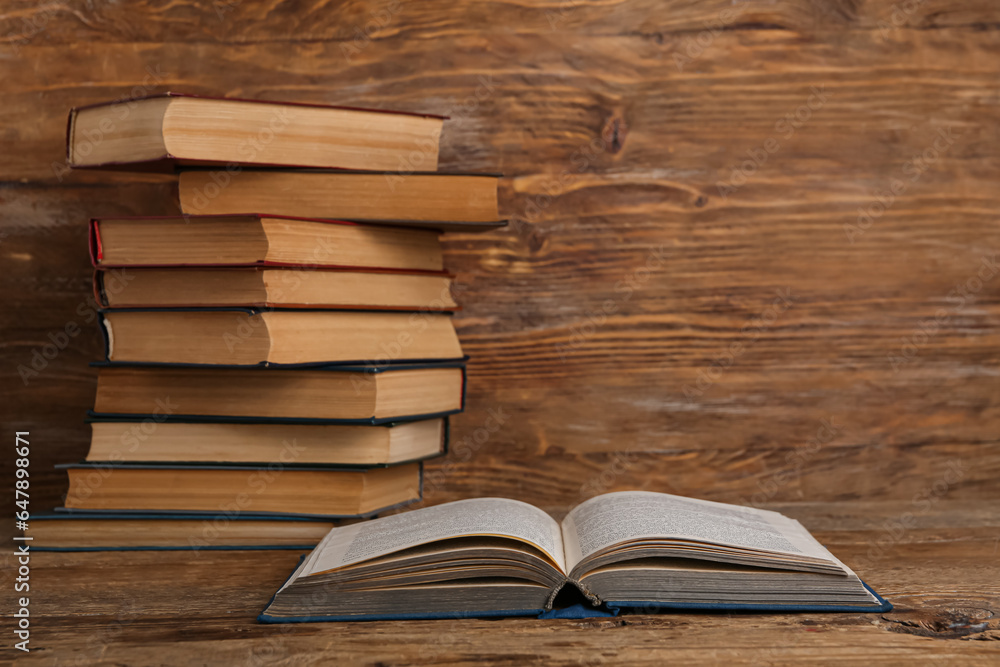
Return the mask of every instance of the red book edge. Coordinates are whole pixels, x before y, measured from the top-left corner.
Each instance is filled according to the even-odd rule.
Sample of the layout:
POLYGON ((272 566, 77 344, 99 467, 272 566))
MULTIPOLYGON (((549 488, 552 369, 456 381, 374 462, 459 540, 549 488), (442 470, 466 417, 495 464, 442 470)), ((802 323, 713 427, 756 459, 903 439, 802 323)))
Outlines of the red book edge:
POLYGON ((89 223, 88 243, 91 262, 94 267, 98 266, 103 256, 102 246, 98 224, 100 219, 91 219, 89 223))

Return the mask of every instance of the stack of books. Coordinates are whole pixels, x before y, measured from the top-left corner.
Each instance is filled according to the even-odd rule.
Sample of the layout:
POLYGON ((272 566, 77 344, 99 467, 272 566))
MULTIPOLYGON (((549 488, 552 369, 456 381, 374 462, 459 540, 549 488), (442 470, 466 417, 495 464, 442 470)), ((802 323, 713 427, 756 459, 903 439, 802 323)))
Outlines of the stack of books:
POLYGON ((314 546, 338 520, 363 518, 421 499, 422 461, 447 453, 448 416, 464 409, 465 359, 450 316, 455 309, 439 237, 441 231, 489 230, 505 224, 497 214, 497 176, 436 173, 442 117, 344 108, 167 95, 72 110, 69 123, 68 158, 73 167, 178 169, 180 215, 140 218, 106 217, 90 221, 90 247, 107 353, 100 366, 90 448, 85 462, 66 466, 70 484, 64 508, 31 526, 38 547, 53 549, 291 547, 314 546))

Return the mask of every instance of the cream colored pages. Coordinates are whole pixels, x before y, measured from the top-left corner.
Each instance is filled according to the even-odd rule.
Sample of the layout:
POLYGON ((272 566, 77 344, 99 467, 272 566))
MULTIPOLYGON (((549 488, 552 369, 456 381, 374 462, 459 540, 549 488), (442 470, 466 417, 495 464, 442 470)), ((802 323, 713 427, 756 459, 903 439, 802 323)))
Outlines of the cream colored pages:
POLYGON ((562 526, 567 565, 570 572, 583 559, 601 550, 626 541, 644 538, 680 538, 813 557, 841 564, 797 522, 774 512, 653 492, 630 491, 607 494, 593 498, 577 506, 565 518, 562 526))
POLYGON ((564 573, 565 567, 560 525, 542 510, 520 501, 496 498, 483 498, 459 501, 413 511, 333 529, 309 556, 297 572, 297 576, 306 576, 385 555, 415 546, 457 537, 470 536, 495 536, 508 537, 529 543, 548 554, 564 573))
POLYGON ((827 559, 841 568, 850 576, 857 577, 856 573, 852 570, 835 556, 824 546, 816 540, 802 524, 796 520, 780 515, 779 515, 787 524, 786 528, 788 539, 796 544, 802 544, 809 550, 804 552, 809 555, 827 559))

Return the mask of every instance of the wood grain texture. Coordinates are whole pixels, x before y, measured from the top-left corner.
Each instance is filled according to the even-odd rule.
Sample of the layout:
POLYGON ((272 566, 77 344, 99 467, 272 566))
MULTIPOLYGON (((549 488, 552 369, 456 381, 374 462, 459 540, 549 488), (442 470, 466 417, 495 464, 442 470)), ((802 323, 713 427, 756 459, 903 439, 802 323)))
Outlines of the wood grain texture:
POLYGON ((868 502, 778 505, 800 520, 841 559, 860 570, 867 581, 896 606, 886 614, 691 614, 627 615, 612 619, 538 621, 534 619, 267 625, 255 624, 255 617, 298 561, 297 552, 35 554, 33 575, 39 591, 32 614, 40 630, 32 652, 17 663, 49 665, 77 659, 95 665, 134 664, 324 664, 447 664, 660 665, 672 660, 690 664, 806 664, 856 664, 860 660, 966 665, 995 664, 1000 627, 993 612, 1000 604, 1000 569, 995 555, 1000 519, 976 504, 943 501, 914 519, 907 531, 873 558, 869 553, 884 537, 884 529, 910 508, 906 502, 868 502))
MULTIPOLYGON (((748 0, 515 0, 500 2, 150 1, 121 4, 9 0, 0 12, 0 155, 0 279, 5 307, 0 312, 0 409, 5 428, 32 432, 32 508, 60 505, 66 478, 51 465, 83 457, 89 434, 81 419, 93 402, 96 377, 86 364, 101 354, 91 298, 85 222, 92 216, 171 214, 178 209, 172 178, 146 174, 65 171, 65 114, 74 106, 166 90, 448 113, 439 161, 444 170, 502 171, 501 208, 512 226, 489 234, 446 237, 446 266, 456 274, 457 327, 470 362, 468 411, 454 419, 451 456, 428 467, 426 504, 487 494, 520 498, 558 513, 599 492, 638 487, 776 507, 802 520, 901 609, 900 616, 670 616, 555 624, 534 621, 298 626, 287 631, 253 625, 252 618, 294 564, 295 555, 40 555, 39 650, 29 660, 51 665, 75 651, 88 662, 142 664, 182 656, 207 662, 414 662, 575 664, 693 662, 919 661, 931 652, 941 664, 985 664, 995 657, 995 612, 1000 460, 1000 275, 994 269, 1000 244, 1000 4, 986 0, 748 0), (912 539, 874 559, 865 555, 906 512, 917 517, 912 539)), ((9 488, 11 458, 0 461, 9 488)))
POLYGON ((355 40, 358 28, 378 41, 391 38, 428 39, 455 35, 515 31, 527 33, 568 32, 590 35, 635 34, 653 37, 704 29, 706 23, 721 20, 728 30, 839 30, 847 28, 878 30, 884 23, 895 28, 923 30, 951 27, 987 29, 998 23, 998 8, 988 0, 976 0, 958 5, 947 0, 927 0, 907 4, 883 0, 782 0, 763 2, 756 0, 734 4, 728 0, 600 0, 592 2, 564 2, 560 0, 488 1, 455 5, 444 0, 428 0, 420 3, 351 1, 325 4, 284 1, 261 3, 227 0, 209 4, 151 1, 137 5, 127 16, 113 8, 74 0, 53 6, 22 0, 8 2, 3 18, 5 43, 66 44, 96 38, 110 42, 210 42, 255 43, 283 40, 302 42, 330 42, 355 40), (731 20, 720 17, 727 8, 732 11, 731 20))

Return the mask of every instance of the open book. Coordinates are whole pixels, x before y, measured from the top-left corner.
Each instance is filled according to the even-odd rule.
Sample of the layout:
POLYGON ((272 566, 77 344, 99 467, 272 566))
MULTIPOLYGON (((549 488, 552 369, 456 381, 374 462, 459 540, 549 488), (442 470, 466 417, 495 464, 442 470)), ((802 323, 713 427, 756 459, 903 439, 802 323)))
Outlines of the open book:
POLYGON ((856 575, 820 544, 798 522, 775 512, 657 493, 632 491, 596 496, 573 509, 560 524, 543 511, 521 501, 493 498, 463 500, 333 529, 302 562, 259 619, 266 622, 523 615, 535 615, 552 608, 559 591, 573 585, 595 606, 603 604, 610 610, 627 607, 798 610, 884 611, 892 607, 867 588, 856 575))

